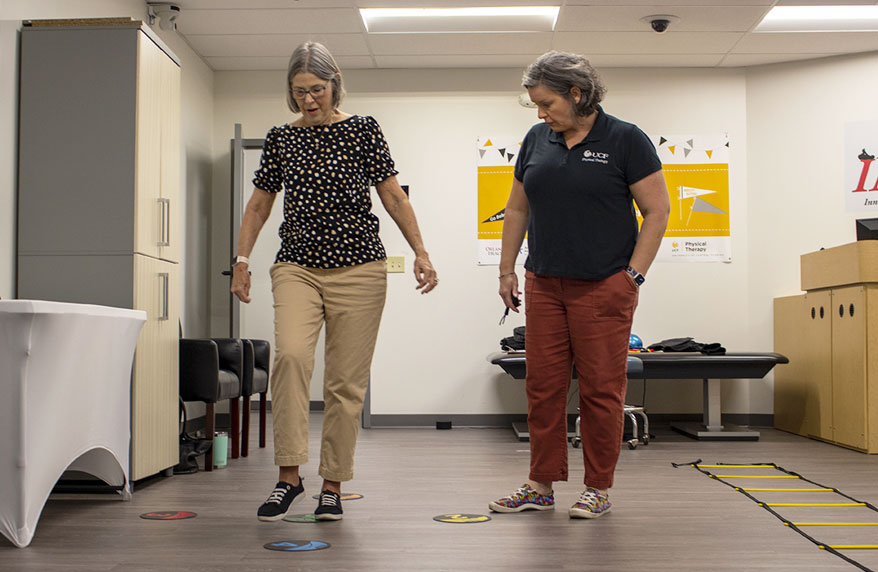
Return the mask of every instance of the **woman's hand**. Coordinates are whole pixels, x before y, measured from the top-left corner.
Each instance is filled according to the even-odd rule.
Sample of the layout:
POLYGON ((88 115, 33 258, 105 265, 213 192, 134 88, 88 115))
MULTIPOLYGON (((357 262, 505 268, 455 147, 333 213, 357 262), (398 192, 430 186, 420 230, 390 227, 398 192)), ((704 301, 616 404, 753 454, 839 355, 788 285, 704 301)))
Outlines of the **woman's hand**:
POLYGON ((501 275, 500 279, 499 294, 506 307, 517 313, 519 312, 518 307, 520 304, 520 293, 518 287, 518 281, 516 273, 512 272, 501 275))
POLYGON ((249 268, 248 264, 242 262, 235 264, 232 268, 231 292, 242 302, 247 303, 251 301, 249 294, 251 283, 249 268))
POLYGON ((438 279, 437 274, 431 263, 428 254, 424 253, 420 255, 416 255, 413 270, 417 283, 416 289, 421 290, 421 294, 426 294, 433 290, 438 284, 438 279))

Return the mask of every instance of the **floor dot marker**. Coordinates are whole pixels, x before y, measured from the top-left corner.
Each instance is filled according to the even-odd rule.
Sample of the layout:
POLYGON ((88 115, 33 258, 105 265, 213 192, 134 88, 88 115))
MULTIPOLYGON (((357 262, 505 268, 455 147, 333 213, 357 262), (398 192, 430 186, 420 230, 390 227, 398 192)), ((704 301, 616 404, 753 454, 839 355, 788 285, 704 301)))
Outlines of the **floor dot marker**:
MULTIPOLYGON (((356 493, 345 493, 340 496, 340 500, 345 501, 362 499, 364 495, 356 493)), ((312 495, 312 499, 319 499, 319 494, 312 495)))
POLYGON ((287 522, 300 523, 314 523, 321 522, 316 519, 316 515, 312 513, 313 514, 308 514, 292 515, 285 517, 283 520, 287 522))
POLYGON ((314 551, 328 548, 332 545, 326 542, 313 540, 288 540, 266 543, 263 547, 269 550, 278 551, 299 552, 314 551))
POLYGON ((444 514, 433 517, 433 520, 445 523, 478 523, 490 521, 491 517, 485 515, 473 514, 461 514, 444 514))
POLYGON ((151 520, 180 520, 185 519, 194 518, 198 515, 194 512, 178 511, 156 511, 145 513, 140 515, 140 518, 151 520))

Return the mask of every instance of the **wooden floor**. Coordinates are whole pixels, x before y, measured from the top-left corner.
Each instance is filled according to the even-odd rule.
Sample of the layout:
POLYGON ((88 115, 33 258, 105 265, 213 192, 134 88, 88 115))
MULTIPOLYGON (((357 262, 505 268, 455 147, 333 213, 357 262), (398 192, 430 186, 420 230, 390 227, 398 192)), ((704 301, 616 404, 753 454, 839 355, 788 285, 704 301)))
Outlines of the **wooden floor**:
MULTIPOLYGON (((231 460, 226 469, 156 479, 136 486, 133 501, 124 503, 116 495, 54 494, 44 509, 32 545, 20 550, 0 536, 0 571, 293 571, 297 570, 406 571, 629 571, 854 571, 857 567, 819 548, 741 494, 689 467, 674 468, 671 464, 702 460, 706 463, 774 463, 861 500, 878 503, 878 458, 765 428, 759 442, 699 442, 653 426, 654 441, 633 451, 623 447, 612 492, 613 512, 594 521, 568 519, 566 510, 582 490, 581 450, 570 447, 571 481, 555 485, 557 510, 492 516, 492 521, 478 524, 445 524, 433 521, 435 515, 457 513, 488 514, 487 502, 512 491, 526 479, 529 445, 517 441, 510 429, 374 429, 361 431, 357 457, 357 476, 343 492, 363 494, 363 499, 345 502, 343 521, 312 524, 258 522, 254 513, 276 482, 271 449, 251 449, 250 458, 231 460), (329 549, 302 554, 264 550, 264 543, 286 540, 319 540, 332 544, 329 549), (195 511, 198 518, 176 521, 149 521, 138 518, 141 513, 166 510, 195 511)), ((831 544, 878 544, 878 527, 826 527, 807 531, 831 544)), ((311 463, 303 467, 307 500, 295 513, 313 512, 320 479, 316 474, 321 416, 312 416, 311 463)), ((789 513, 792 520, 878 521, 869 509, 797 509, 789 513)), ((878 550, 845 551, 867 569, 878 570, 878 550)))

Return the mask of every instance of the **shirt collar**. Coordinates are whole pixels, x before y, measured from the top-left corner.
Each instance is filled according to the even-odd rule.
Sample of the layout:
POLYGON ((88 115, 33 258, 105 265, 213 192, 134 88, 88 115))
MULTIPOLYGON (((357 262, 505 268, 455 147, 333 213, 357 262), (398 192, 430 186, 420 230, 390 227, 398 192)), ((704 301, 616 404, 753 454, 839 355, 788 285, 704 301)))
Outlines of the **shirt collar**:
MULTIPOLYGON (((607 117, 601 106, 597 105, 597 116, 594 124, 583 142, 591 142, 600 140, 605 136, 608 122, 607 117)), ((550 141, 566 146, 563 134, 550 129, 548 136, 550 141)))

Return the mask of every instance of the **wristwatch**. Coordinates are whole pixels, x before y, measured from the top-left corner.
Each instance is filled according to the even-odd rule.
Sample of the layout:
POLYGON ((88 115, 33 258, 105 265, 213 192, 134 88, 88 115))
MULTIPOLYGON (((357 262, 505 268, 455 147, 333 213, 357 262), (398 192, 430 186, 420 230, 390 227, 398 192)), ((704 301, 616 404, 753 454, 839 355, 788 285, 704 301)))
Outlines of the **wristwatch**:
POLYGON ((637 286, 640 287, 645 281, 645 277, 633 268, 629 266, 626 268, 626 272, 630 275, 637 286))
POLYGON ((240 255, 235 257, 232 261, 231 266, 233 267, 237 265, 237 264, 244 263, 249 265, 249 258, 240 255))

